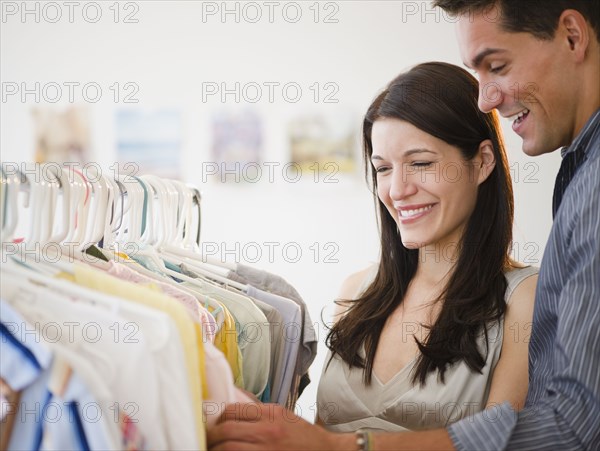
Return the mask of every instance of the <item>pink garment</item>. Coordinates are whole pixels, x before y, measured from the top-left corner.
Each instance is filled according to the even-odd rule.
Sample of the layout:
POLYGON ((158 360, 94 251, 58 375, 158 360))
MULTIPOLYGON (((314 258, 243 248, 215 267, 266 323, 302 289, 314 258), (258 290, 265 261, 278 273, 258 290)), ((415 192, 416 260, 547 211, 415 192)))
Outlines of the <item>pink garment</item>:
POLYGON ((226 404, 235 403, 245 403, 258 402, 247 395, 241 390, 234 386, 234 380, 232 371, 223 353, 219 350, 210 342, 204 344, 206 368, 206 379, 209 395, 203 402, 203 407, 207 428, 215 425, 218 418, 224 411, 226 404))
POLYGON ((223 412, 226 404, 235 403, 246 403, 257 402, 235 386, 232 370, 223 353, 213 345, 215 335, 217 331, 217 324, 215 319, 209 311, 200 304, 197 298, 178 288, 139 273, 122 263, 118 263, 111 260, 107 272, 120 279, 143 285, 153 285, 159 288, 163 293, 180 301, 192 317, 193 321, 201 323, 204 336, 205 365, 206 379, 209 395, 203 402, 203 407, 207 427, 214 425, 219 417, 223 412))
POLYGON ((215 337, 218 330, 218 326, 215 317, 207 309, 200 305, 200 309, 202 316, 202 329, 204 334, 205 342, 214 343, 215 337))
POLYGON ((120 279, 143 285, 153 285, 159 288, 162 293, 170 296, 178 300, 186 309, 195 323, 200 322, 204 337, 204 341, 210 341, 212 344, 217 331, 217 324, 213 316, 199 302, 195 296, 172 285, 154 279, 138 272, 128 267, 125 263, 120 263, 110 260, 109 263, 108 273, 120 279))
POLYGON ((147 449, 145 440, 136 424, 136 421, 134 420, 121 410, 119 408, 119 419, 122 441, 121 445, 123 450, 132 451, 141 451, 147 449))
POLYGON ((199 322, 202 318, 199 305, 197 299, 193 296, 175 287, 163 282, 151 278, 139 273, 122 263, 118 263, 111 260, 107 263, 109 263, 108 273, 120 279, 143 285, 153 285, 159 288, 162 293, 170 296, 178 300, 186 309, 194 322, 199 322))

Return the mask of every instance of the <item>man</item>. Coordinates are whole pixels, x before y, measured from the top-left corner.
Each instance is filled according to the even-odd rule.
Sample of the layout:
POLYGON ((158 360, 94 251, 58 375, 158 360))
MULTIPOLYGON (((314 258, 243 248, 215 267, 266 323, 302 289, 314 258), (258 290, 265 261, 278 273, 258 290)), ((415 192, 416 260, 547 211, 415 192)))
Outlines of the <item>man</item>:
POLYGON ((393 434, 333 434, 309 424, 277 407, 265 405, 247 409, 233 405, 223 416, 224 422, 208 434, 208 445, 215 449, 316 449, 365 450, 394 449, 600 449, 600 276, 600 0, 434 0, 434 4, 457 16, 457 35, 464 63, 478 74, 481 87, 479 105, 483 111, 498 110, 500 114, 513 119, 513 129, 523 140, 523 152, 534 157, 563 147, 563 162, 557 178, 553 199, 554 223, 545 252, 538 283, 529 356, 530 384, 525 408, 516 413, 508 403, 457 422, 445 429, 393 434))
POLYGON ((554 191, 553 205, 554 223, 545 251, 538 282, 529 355, 529 388, 525 409, 516 414, 507 406, 500 407, 498 420, 493 423, 482 421, 482 415, 448 428, 454 444, 459 449, 547 448, 560 449, 600 449, 600 327, 600 150, 600 0, 434 0, 435 4, 458 16, 458 39, 464 63, 477 72, 481 87, 479 105, 483 111, 497 110, 502 116, 514 118, 513 129, 523 140, 523 152, 534 157, 564 147, 563 160, 554 191))

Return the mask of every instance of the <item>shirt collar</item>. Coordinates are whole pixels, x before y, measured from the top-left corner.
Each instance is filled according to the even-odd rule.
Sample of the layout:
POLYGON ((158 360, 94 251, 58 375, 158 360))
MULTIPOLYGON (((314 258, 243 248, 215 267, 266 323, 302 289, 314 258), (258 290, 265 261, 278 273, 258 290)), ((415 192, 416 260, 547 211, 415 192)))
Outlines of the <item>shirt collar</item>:
POLYGON ((1 351, 0 368, 0 375, 9 386, 15 391, 20 391, 34 382, 45 369, 49 367, 53 355, 40 340, 39 334, 33 326, 28 323, 5 301, 0 300, 0 314, 2 326, 0 332, 0 347, 1 351))
POLYGON ((561 151, 561 155, 563 158, 568 154, 574 152, 581 151, 585 154, 589 146, 588 145, 591 139, 600 128, 600 109, 598 109, 588 120, 581 131, 570 145, 562 148, 561 151))

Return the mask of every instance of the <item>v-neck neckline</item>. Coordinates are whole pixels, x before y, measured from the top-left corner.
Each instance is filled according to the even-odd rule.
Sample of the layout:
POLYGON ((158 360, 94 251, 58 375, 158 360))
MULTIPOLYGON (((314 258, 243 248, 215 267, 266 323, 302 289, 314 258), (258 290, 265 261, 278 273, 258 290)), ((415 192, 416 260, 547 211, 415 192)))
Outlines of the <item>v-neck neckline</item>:
POLYGON ((400 376, 404 374, 407 370, 412 369, 416 361, 418 356, 414 356, 410 361, 399 370, 389 379, 385 383, 381 381, 381 380, 377 375, 373 369, 372 374, 374 380, 383 388, 385 388, 390 385, 400 376))

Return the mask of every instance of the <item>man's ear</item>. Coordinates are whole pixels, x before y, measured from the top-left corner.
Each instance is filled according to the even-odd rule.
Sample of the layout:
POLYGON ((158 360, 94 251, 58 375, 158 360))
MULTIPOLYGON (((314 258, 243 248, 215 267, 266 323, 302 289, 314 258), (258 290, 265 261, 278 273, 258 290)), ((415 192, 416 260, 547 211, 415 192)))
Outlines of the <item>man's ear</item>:
POLYGON ((477 163, 478 177, 477 181, 479 185, 484 182, 488 177, 491 173, 495 167, 496 162, 495 157, 493 150, 493 145, 492 141, 488 139, 480 143, 478 151, 478 156, 476 159, 477 163))
POLYGON ((559 36, 563 36, 567 41, 571 51, 579 63, 584 61, 589 42, 590 37, 588 24, 582 14, 576 10, 568 9, 563 11, 559 19, 557 33, 559 36))

